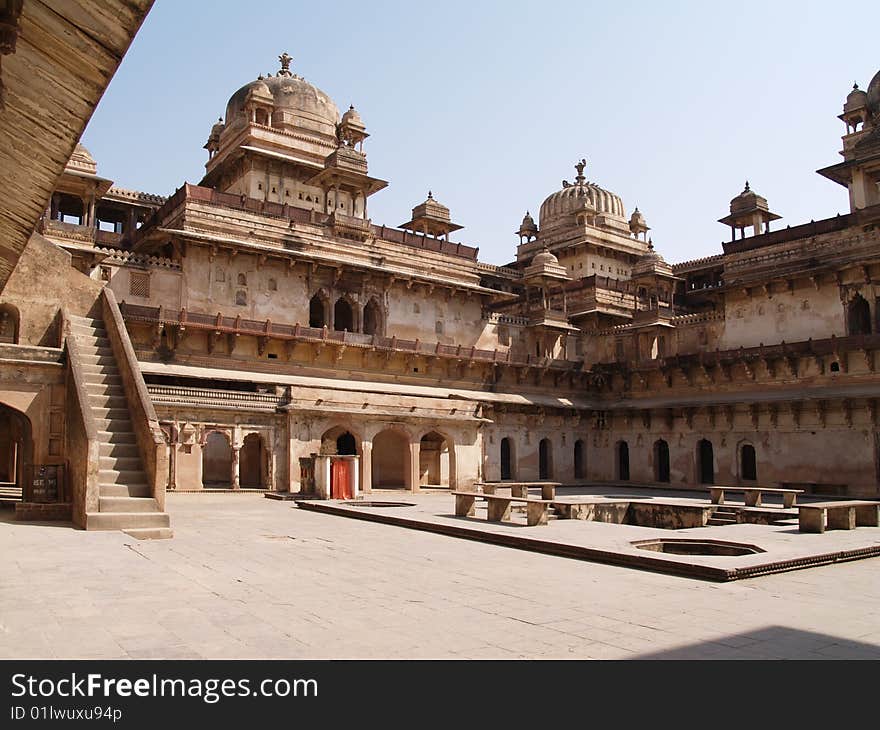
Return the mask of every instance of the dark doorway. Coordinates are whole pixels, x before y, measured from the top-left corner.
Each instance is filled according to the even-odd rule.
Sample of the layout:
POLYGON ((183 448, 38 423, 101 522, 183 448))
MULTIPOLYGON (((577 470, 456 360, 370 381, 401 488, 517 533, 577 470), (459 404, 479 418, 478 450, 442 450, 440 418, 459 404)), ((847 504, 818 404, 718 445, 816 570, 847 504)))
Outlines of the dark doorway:
POLYGON ((353 435, 349 432, 345 432, 336 439, 336 444, 337 448, 336 453, 339 455, 357 455, 357 450, 356 441, 353 435))
POLYGON ((750 444, 744 444, 741 448, 741 479, 752 481, 757 480, 756 459, 756 452, 754 447, 750 444))
POLYGON ((539 447, 539 479, 543 480, 552 478, 553 474, 552 453, 552 444, 547 438, 540 440, 539 447))
POLYGON ((698 444, 699 478, 700 483, 705 484, 714 484, 714 455, 712 443, 706 439, 702 439, 698 444))
POLYGON ((586 469, 585 446, 583 440, 578 439, 574 445, 574 479, 584 479, 586 475, 586 469))
POLYGON ((347 300, 340 298, 336 303, 334 307, 334 329, 337 331, 343 331, 354 332, 354 320, 352 307, 347 300))
POLYGON ((315 328, 322 328, 326 322, 325 303, 318 293, 311 298, 309 306, 309 326, 315 328))
POLYGON ((0 404, 0 498, 7 500, 22 500, 25 481, 25 464, 31 463, 33 451, 30 420, 22 413, 10 407, 0 404))
POLYGON ((231 487, 232 451, 227 435, 213 430, 207 437, 202 453, 203 465, 203 486, 220 487, 231 487))
POLYGON ((849 335, 863 335, 871 333, 871 325, 870 308, 868 302, 861 295, 857 294, 853 300, 849 303, 847 311, 847 327, 849 335))
POLYGON ((629 451, 627 441, 619 441, 617 447, 617 476, 618 480, 627 481, 630 479, 630 472, 629 451))
POLYGON ((245 437, 240 452, 240 486, 247 488, 263 488, 262 470, 264 450, 261 435, 252 432, 245 437))
POLYGON ((382 335, 382 315, 380 307, 375 299, 371 299, 364 308, 363 317, 363 332, 370 335, 377 334, 382 335))
POLYGON ((500 449, 501 473, 501 480, 508 480, 513 479, 511 444, 510 439, 506 437, 501 440, 500 449))
POLYGON ((655 477, 658 482, 670 483, 670 459, 668 443, 661 439, 655 442, 654 447, 655 477))

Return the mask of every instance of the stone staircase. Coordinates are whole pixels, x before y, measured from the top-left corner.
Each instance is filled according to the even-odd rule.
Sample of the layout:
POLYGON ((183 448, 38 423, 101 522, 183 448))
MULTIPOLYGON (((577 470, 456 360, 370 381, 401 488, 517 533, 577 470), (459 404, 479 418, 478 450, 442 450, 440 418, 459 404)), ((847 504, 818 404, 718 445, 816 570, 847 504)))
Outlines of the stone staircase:
POLYGON ((83 376, 100 441, 99 498, 98 512, 87 513, 87 529, 100 530, 121 530, 133 537, 140 539, 171 538, 172 534, 169 515, 159 510, 158 503, 151 495, 151 490, 141 459, 118 367, 102 320, 70 316, 72 334, 76 340, 83 365, 83 376))
POLYGON ((738 522, 737 516, 738 510, 734 507, 719 505, 712 513, 707 522, 707 526, 720 526, 734 524, 738 522))

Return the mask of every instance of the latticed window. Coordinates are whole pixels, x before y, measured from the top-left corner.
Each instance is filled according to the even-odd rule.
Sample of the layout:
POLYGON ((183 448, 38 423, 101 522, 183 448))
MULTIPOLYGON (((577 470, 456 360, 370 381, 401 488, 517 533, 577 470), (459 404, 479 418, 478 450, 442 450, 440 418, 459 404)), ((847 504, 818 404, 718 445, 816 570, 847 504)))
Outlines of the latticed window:
POLYGON ((130 296, 149 298, 150 296, 150 277, 148 273, 139 273, 134 272, 130 273, 129 292, 130 296))

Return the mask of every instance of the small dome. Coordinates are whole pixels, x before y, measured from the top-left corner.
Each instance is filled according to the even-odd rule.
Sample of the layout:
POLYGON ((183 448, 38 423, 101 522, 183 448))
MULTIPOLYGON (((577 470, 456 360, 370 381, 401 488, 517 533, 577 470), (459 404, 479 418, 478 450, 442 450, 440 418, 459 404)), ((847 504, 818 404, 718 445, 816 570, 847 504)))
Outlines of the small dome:
POLYGON ((631 216, 629 222, 629 228, 634 233, 645 232, 649 230, 644 216, 636 206, 631 216))
POLYGON ((529 211, 527 211, 522 220, 520 228, 520 231, 524 231, 537 232, 538 228, 534 220, 531 216, 529 211))
POLYGON ((537 266, 558 265, 558 258, 546 248, 543 248, 532 260, 529 267, 537 266))
POLYGON ((224 122, 222 117, 219 117, 217 122, 212 127, 210 134, 211 137, 219 136, 220 133, 224 130, 225 126, 224 122))
POLYGON ((874 76, 869 84, 866 95, 867 97, 866 102, 869 113, 873 119, 880 120, 880 70, 874 76))
POLYGON ((672 271, 671 267, 653 247, 653 242, 649 240, 647 252, 641 256, 634 265, 632 269, 632 276, 635 277, 643 274, 652 273, 663 273, 671 275, 672 271))
POLYGON ((95 160, 85 146, 78 142, 66 166, 67 168, 88 173, 93 175, 97 173, 97 165, 95 160))
POLYGON ((353 105, 350 105, 349 110, 344 113, 341 120, 341 124, 347 124, 357 126, 364 126, 361 118, 359 114, 355 109, 353 105))
POLYGON ((857 110, 863 108, 867 105, 867 93, 857 87, 859 86, 854 82, 853 88, 848 95, 844 107, 844 112, 848 112, 857 110))

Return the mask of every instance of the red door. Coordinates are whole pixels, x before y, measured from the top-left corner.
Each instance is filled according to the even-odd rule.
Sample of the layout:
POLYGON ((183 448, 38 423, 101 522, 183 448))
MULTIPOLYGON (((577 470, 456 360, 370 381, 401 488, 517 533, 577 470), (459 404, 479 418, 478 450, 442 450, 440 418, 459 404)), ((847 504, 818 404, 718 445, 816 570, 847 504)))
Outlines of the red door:
POLYGON ((331 497, 334 499, 350 499, 353 497, 351 484, 351 460, 347 459, 336 459, 331 462, 331 497))

